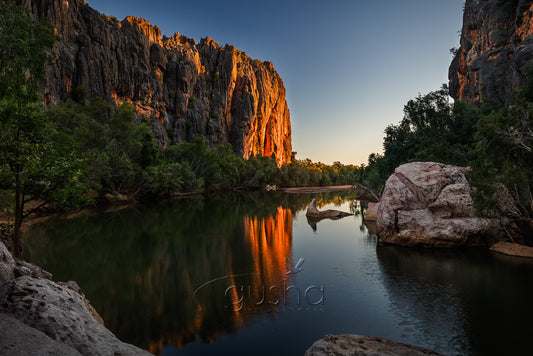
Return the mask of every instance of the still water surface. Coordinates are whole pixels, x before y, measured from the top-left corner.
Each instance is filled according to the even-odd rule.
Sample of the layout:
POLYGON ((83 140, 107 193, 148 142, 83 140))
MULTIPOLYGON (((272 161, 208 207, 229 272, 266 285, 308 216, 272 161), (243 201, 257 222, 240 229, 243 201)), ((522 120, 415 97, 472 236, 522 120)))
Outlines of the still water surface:
POLYGON ((29 231, 24 236, 24 257, 52 272, 55 280, 76 280, 105 321, 107 327, 121 339, 160 355, 302 355, 313 342, 327 334, 351 333, 382 337, 429 348, 445 354, 469 354, 476 355, 529 353, 533 333, 533 264, 496 257, 483 250, 422 250, 377 245, 376 237, 367 229, 360 214, 335 221, 324 220, 314 225, 305 218, 305 207, 313 197, 317 198, 320 208, 359 212, 362 206, 346 193, 305 195, 246 193, 194 198, 89 215, 56 221, 29 231))

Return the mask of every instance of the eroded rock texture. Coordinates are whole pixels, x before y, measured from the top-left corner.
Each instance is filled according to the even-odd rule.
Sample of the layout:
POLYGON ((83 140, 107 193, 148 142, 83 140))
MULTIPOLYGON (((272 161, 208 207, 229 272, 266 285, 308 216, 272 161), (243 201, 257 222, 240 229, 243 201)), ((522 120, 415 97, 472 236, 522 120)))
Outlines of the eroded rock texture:
POLYGON ((490 251, 510 256, 521 257, 526 258, 533 259, 533 247, 521 245, 520 244, 505 242, 500 242, 491 246, 490 251))
POLYGON ((220 46, 207 36, 198 43, 176 32, 172 37, 162 36, 160 29, 142 18, 128 17, 121 21, 103 15, 86 5, 84 0, 19 0, 18 2, 31 9, 32 16, 37 19, 49 18, 62 40, 54 48, 55 59, 46 71, 45 98, 47 102, 56 102, 67 97, 79 84, 88 87, 90 97, 99 96, 118 105, 127 101, 135 106, 139 115, 150 120, 161 146, 187 141, 197 134, 205 136, 211 145, 231 143, 235 152, 245 158, 255 155, 274 156, 279 164, 289 162, 291 158, 291 133, 290 116, 285 97, 286 92, 282 80, 271 63, 252 59, 231 45, 220 46))
POLYGON ((399 166, 387 181, 379 206, 377 216, 377 229, 380 242, 406 246, 437 247, 482 246, 489 245, 505 237, 502 224, 499 220, 474 217, 474 209, 470 186, 466 174, 467 168, 431 162, 413 162, 399 166))
POLYGON ((441 355, 433 351, 423 348, 376 337, 372 337, 357 335, 346 334, 344 335, 327 335, 323 338, 317 341, 306 351, 305 356, 330 356, 367 355, 378 356, 393 355, 397 356, 402 355, 411 355, 415 356, 424 355, 441 355))
POLYGON ((455 99, 473 102, 486 98, 502 103, 512 97, 517 89, 524 83, 526 73, 532 69, 530 64, 533 59, 533 2, 526 0, 466 0, 464 8, 464 17, 459 49, 449 68, 450 95, 455 99))
POLYGON ((15 273, 16 263, 12 255, 2 241, 0 241, 0 286, 3 284, 8 282, 15 278, 15 273))
POLYGON ((73 281, 56 283, 50 280, 51 274, 36 266, 13 257, 1 240, 0 243, 0 355, 150 355, 149 353, 129 344, 123 343, 104 327, 102 319, 86 298, 77 284, 73 281))
POLYGON ((0 354, 6 355, 33 356, 48 356, 67 355, 74 356, 81 355, 78 351, 66 345, 52 339, 42 332, 28 326, 16 319, 6 314, 0 313, 0 330, 3 330, 0 334, 0 354))

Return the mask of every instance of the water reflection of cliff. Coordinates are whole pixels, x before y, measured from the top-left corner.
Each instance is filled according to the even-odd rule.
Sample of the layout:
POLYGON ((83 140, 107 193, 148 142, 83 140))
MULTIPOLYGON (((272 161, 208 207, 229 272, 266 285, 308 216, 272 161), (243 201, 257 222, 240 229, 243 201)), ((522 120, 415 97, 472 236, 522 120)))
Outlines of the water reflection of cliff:
POLYGON ((292 214, 306 207, 312 197, 304 195, 274 195, 246 194, 184 200, 151 207, 143 207, 61 221, 45 229, 28 233, 25 249, 25 257, 51 271, 56 280, 76 280, 104 319, 107 327, 123 340, 145 348, 157 354, 165 343, 180 347, 199 338, 205 342, 212 342, 222 333, 233 333, 254 320, 253 316, 259 313, 275 313, 274 301, 283 298, 283 287, 291 277, 286 275, 292 264, 292 214), (226 297, 238 306, 238 302, 242 297, 243 309, 234 311, 226 297), (193 298, 193 292, 206 282, 225 276, 199 290, 193 298), (231 284, 243 289, 226 290, 231 284))
POLYGON ((244 301, 250 307, 257 310, 274 308, 279 304, 284 302, 284 291, 287 280, 287 271, 291 270, 292 262, 292 213, 289 209, 285 209, 280 206, 274 215, 265 218, 251 217, 245 217, 244 222, 245 238, 250 249, 253 262, 253 273, 249 282, 252 292, 244 301))
POLYGON ((434 344, 426 346, 446 354, 471 354, 475 355, 504 354, 526 354, 530 352, 530 321, 533 316, 533 307, 530 302, 533 297, 533 287, 528 279, 533 271, 533 266, 505 263, 500 262, 485 251, 467 250, 423 250, 390 246, 378 246, 377 251, 392 309, 399 318, 399 327, 406 332, 405 339, 414 344, 425 344, 424 340, 433 340, 434 344), (435 329, 435 318, 438 318, 439 329, 435 329), (516 289, 517 283, 522 288, 516 289))
MULTIPOLYGON (((150 270, 145 281, 151 281, 152 274, 160 279, 155 285, 168 285, 169 281, 182 282, 179 287, 181 294, 179 310, 165 310, 169 295, 164 295, 156 307, 158 318, 171 317, 175 317, 177 312, 185 313, 175 325, 170 325, 158 339, 151 340, 149 350, 154 353, 160 353, 164 344, 171 344, 177 348, 200 337, 205 342, 213 342, 221 332, 229 333, 236 332, 257 313, 270 313, 275 311, 269 303, 280 298, 279 291, 269 287, 283 285, 284 274, 290 266, 292 238, 292 212, 280 206, 269 216, 245 216, 241 221, 242 226, 237 226, 232 234, 226 238, 215 238, 210 241, 205 252, 197 251, 187 256, 179 256, 181 260, 185 257, 187 261, 187 266, 181 266, 182 275, 177 277, 170 276, 159 268, 155 271, 150 270)), ((144 290, 149 291, 154 285, 146 285, 144 290)), ((176 302, 175 298, 169 301, 176 302)))

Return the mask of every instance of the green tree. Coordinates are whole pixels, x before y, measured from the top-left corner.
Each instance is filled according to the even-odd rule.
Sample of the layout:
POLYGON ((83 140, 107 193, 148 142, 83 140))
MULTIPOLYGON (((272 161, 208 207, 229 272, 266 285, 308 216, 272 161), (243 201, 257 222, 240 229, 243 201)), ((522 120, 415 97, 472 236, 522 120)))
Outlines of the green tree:
POLYGON ((135 109, 126 103, 115 109, 101 98, 93 98, 88 103, 69 100, 49 108, 48 115, 51 121, 56 123, 66 141, 77 145, 79 156, 85 159, 87 165, 83 172, 81 179, 102 197, 107 193, 112 193, 116 191, 129 192, 134 192, 140 189, 146 177, 146 170, 153 165, 157 164, 160 153, 150 127, 147 123, 135 123, 135 109))
POLYGON ((14 223, 13 236, 14 252, 17 256, 21 251, 19 235, 23 220, 38 207, 26 208, 29 201, 40 201, 39 207, 48 204, 68 205, 72 203, 71 197, 79 196, 82 188, 77 181, 80 162, 64 147, 55 143, 56 132, 45 118, 38 86, 39 81, 43 78, 44 66, 48 59, 48 52, 55 40, 53 28, 45 22, 37 23, 31 20, 26 9, 17 6, 10 2, 1 2, 0 7, 0 174, 2 188, 11 190, 14 201, 14 223))
POLYGON ((384 148, 384 155, 373 154, 369 158, 368 164, 361 178, 363 183, 374 189, 379 191, 388 177, 392 174, 395 168, 404 163, 415 161, 431 161, 464 166, 470 165, 476 155, 474 139, 477 121, 481 114, 481 109, 476 108, 470 104, 462 102, 451 103, 448 94, 448 89, 444 84, 441 89, 408 101, 404 108, 404 117, 398 125, 390 125, 385 129, 384 148))
POLYGON ((516 103, 494 110, 479 120, 479 130, 476 136, 477 144, 477 158, 473 166, 474 183, 476 187, 475 200, 479 212, 484 215, 491 215, 495 213, 498 184, 503 184, 514 199, 517 209, 515 218, 533 219, 533 103, 519 98, 516 103))

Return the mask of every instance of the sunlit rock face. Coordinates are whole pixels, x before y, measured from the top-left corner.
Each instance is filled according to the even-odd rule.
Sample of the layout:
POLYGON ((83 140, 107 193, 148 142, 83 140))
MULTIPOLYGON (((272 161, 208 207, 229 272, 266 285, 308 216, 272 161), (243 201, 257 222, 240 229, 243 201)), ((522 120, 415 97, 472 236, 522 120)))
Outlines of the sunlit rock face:
POLYGON ((450 94, 454 99, 475 102, 484 98, 503 103, 514 95, 517 88, 524 83, 527 70, 527 65, 533 58, 533 5, 531 1, 523 0, 511 1, 489 0, 466 0, 464 7, 464 16, 459 49, 449 68, 450 94))
POLYGON ((31 9, 32 16, 37 19, 49 18, 61 40, 54 48, 55 60, 47 67, 44 93, 46 102, 56 102, 69 96, 70 92, 81 84, 88 88, 90 97, 99 96, 118 105, 126 101, 135 106, 138 115, 150 120, 161 146, 187 141, 197 134, 203 135, 211 145, 231 143, 235 152, 245 158, 256 155, 273 156, 279 165, 291 161, 291 128, 289 111, 285 98, 286 92, 282 80, 271 63, 252 59, 231 45, 220 46, 207 36, 198 43, 176 32, 172 37, 162 36, 159 28, 140 18, 128 17, 121 21, 104 15, 89 7, 81 0, 23 0, 18 2, 31 9))

